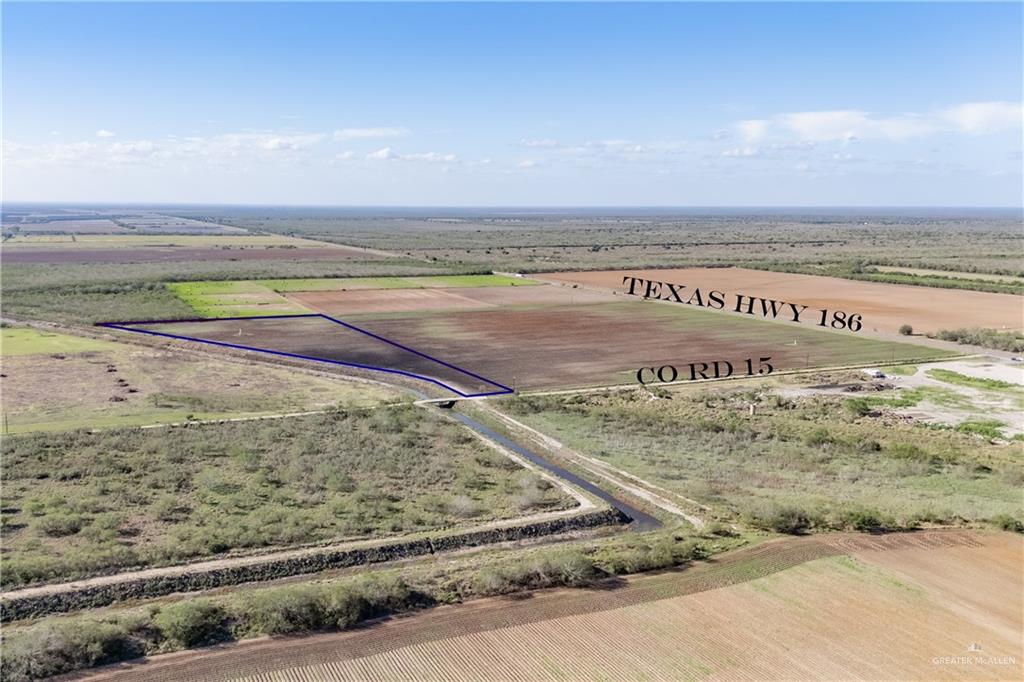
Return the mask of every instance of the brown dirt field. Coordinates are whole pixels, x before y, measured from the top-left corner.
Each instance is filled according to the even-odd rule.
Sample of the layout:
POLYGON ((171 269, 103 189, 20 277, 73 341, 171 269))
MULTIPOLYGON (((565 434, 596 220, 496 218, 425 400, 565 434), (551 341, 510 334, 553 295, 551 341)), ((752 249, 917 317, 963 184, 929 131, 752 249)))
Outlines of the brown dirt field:
POLYGON ((786 325, 753 320, 740 316, 717 314, 684 306, 660 305, 619 297, 619 302, 582 305, 560 305, 515 308, 511 307, 400 316, 358 316, 345 319, 369 330, 518 389, 591 386, 634 382, 639 367, 672 364, 687 372, 686 363, 728 360, 738 369, 745 358, 771 357, 776 370, 885 361, 895 358, 923 357, 933 351, 903 344, 887 344, 849 334, 821 332, 801 325, 786 325))
POLYGON ((847 280, 836 278, 732 268, 688 268, 655 270, 626 270, 552 273, 530 277, 545 280, 585 285, 623 291, 623 275, 628 275, 707 290, 714 289, 725 292, 730 306, 735 303, 735 294, 780 300, 809 306, 862 314, 865 331, 895 332, 903 324, 910 324, 918 333, 965 327, 982 327, 998 329, 1024 329, 1024 299, 1014 295, 847 280))
POLYGON ((98 680, 309 680, 738 680, 898 680, 1021 679, 1023 653, 1021 645, 1024 542, 1020 536, 959 531, 936 531, 884 537, 881 550, 874 538, 849 535, 784 539, 733 552, 681 571, 634 577, 600 589, 547 591, 519 597, 482 600, 388 620, 361 629, 312 637, 267 639, 157 657, 146 663, 118 665, 80 677, 98 680))
POLYGON ((523 287, 472 287, 453 289, 385 289, 301 292, 285 295, 307 308, 333 315, 477 309, 522 305, 581 304, 612 300, 611 296, 602 292, 575 290, 556 286, 543 285, 523 287))
MULTIPOLYGON (((379 367, 431 377, 468 394, 498 391, 500 387, 359 332, 319 317, 301 318, 221 320, 181 323, 165 323, 137 325, 138 328, 207 340, 373 367, 379 367)), ((443 356, 435 356, 446 362, 458 364, 456 360, 443 356)), ((402 339, 392 339, 400 343, 407 343, 402 339)), ((416 350, 426 352, 413 345, 416 350)))
POLYGON ((110 344, 110 350, 75 353, 18 355, 3 358, 2 392, 8 428, 13 432, 91 427, 108 427, 181 421, 189 414, 216 416, 319 409, 339 403, 369 405, 398 396, 387 388, 318 378, 271 366, 254 366, 240 362, 198 358, 190 355, 125 344, 110 344), (59 390, 54 378, 59 376, 59 390))
POLYGON ((269 260, 292 261, 323 261, 369 259, 375 257, 360 249, 344 247, 280 248, 203 248, 171 247, 91 249, 59 249, 23 248, 4 250, 2 259, 4 263, 127 263, 169 261, 194 261, 232 260, 255 261, 269 260))
POLYGON ((16 225, 21 233, 48 233, 53 232, 87 234, 109 234, 130 232, 127 228, 122 227, 110 220, 104 219, 60 220, 39 223, 23 223, 16 225))

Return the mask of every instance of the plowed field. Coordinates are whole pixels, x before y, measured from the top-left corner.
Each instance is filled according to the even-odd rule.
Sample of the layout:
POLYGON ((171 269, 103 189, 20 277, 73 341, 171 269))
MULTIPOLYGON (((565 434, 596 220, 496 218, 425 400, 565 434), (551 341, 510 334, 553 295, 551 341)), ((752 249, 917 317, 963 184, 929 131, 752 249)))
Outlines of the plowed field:
POLYGON ((586 285, 623 291, 623 275, 685 285, 687 293, 695 287, 704 291, 715 289, 726 293, 731 305, 736 294, 780 300, 808 306, 863 315, 864 330, 895 333, 902 324, 910 324, 918 333, 965 327, 980 327, 1000 329, 1021 329, 1024 325, 1024 299, 1014 295, 858 281, 798 274, 750 270, 741 268, 689 268, 683 269, 577 272, 554 273, 534 277, 548 280, 586 285))
POLYGON ((880 542, 861 536, 787 539, 736 552, 687 570, 635 578, 603 590, 548 591, 526 599, 489 599, 391 620, 361 630, 306 638, 265 640, 217 649, 159 657, 147 664, 119 666, 93 675, 94 680, 241 680, 677 680, 681 679, 894 680, 1016 680, 1021 678, 1022 585, 1021 566, 1024 542, 1018 535, 932 532, 887 537, 880 542))
POLYGON ((299 292, 286 296, 309 309, 330 314, 345 315, 384 312, 418 312, 448 310, 497 308, 503 306, 586 304, 614 300, 609 294, 551 286, 521 286, 517 287, 474 287, 447 289, 390 289, 299 292))

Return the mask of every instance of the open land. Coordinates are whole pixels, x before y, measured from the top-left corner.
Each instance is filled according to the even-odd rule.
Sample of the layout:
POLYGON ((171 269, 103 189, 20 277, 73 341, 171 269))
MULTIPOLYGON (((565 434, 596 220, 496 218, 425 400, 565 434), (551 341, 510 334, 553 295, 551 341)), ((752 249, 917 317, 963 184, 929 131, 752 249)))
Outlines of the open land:
POLYGON ((915 423, 949 426, 966 433, 974 433, 994 439, 1010 439, 1024 435, 1024 368, 1015 363, 993 359, 971 359, 935 363, 919 366, 885 367, 885 377, 867 385, 857 382, 836 385, 820 384, 812 387, 802 386, 777 390, 779 394, 788 397, 823 395, 854 397, 856 408, 865 412, 884 410, 893 415, 906 417, 915 423))
POLYGON ((192 322, 148 323, 130 326, 135 329, 270 352, 350 365, 385 372, 391 371, 442 382, 446 390, 454 389, 465 394, 479 394, 505 390, 502 386, 458 367, 449 359, 433 359, 392 339, 384 340, 321 316, 196 321, 192 322))
POLYGON ((787 211, 657 210, 585 211, 566 209, 509 210, 451 209, 385 212, 284 209, 221 211, 220 219, 249 228, 353 245, 391 249, 409 256, 432 258, 453 264, 484 264, 497 270, 532 272, 563 270, 728 265, 818 273, 841 277, 884 281, 886 274, 865 272, 869 265, 886 265, 1021 276, 1024 271, 1024 247, 1019 211, 991 211, 851 209, 842 211, 813 209, 787 211))
POLYGON ((677 306, 622 300, 616 302, 564 305, 513 306, 495 309, 399 315, 356 315, 345 318, 366 329, 497 380, 522 390, 633 383, 639 367, 729 360, 738 366, 745 358, 771 356, 777 370, 877 362, 892 358, 941 357, 944 351, 814 330, 795 325, 784 325, 677 306))
POLYGON ((929 533, 878 538, 790 539, 738 551, 679 573, 634 577, 608 589, 543 591, 527 599, 486 599, 383 622, 361 630, 300 639, 261 640, 232 647, 154 658, 149 663, 97 671, 94 680, 244 679, 253 681, 333 679, 490 680, 617 679, 880 679, 1019 679, 1023 654, 1017 634, 1020 629, 1022 539, 1006 534, 929 533), (964 653, 973 643, 982 651, 964 653))
MULTIPOLYGON (((946 351, 773 323, 676 306, 630 301, 566 305, 567 299, 595 300, 595 294, 554 287, 495 288, 493 295, 481 289, 475 300, 434 293, 430 297, 382 290, 381 295, 369 297, 370 292, 327 292, 327 296, 311 295, 314 300, 328 298, 320 306, 359 328, 505 385, 523 389, 634 383, 639 367, 728 359, 738 367, 744 359, 769 355, 778 370, 943 357, 946 351), (414 308, 415 312, 366 313, 368 305, 379 308, 414 308), (417 305, 422 299, 434 304, 420 309, 417 305), (508 299, 520 305, 499 305, 508 299)), ((147 330, 369 366, 396 369, 439 379, 466 392, 480 393, 495 390, 465 374, 317 317, 145 324, 147 330)))
POLYGON ((889 284, 848 281, 798 274, 758 271, 741 268, 693 268, 687 269, 554 273, 543 275, 544 279, 622 291, 624 275, 684 285, 689 288, 714 289, 728 293, 730 302, 739 294, 791 302, 818 308, 862 314, 865 329, 895 333, 902 324, 910 324, 916 332, 929 332, 958 327, 980 327, 1018 330, 1024 327, 1021 297, 1004 294, 951 290, 929 290, 927 295, 922 289, 889 284))
POLYGON ((114 427, 183 422, 192 419, 232 418, 344 407, 366 407, 400 399, 400 393, 384 386, 329 378, 279 368, 174 351, 21 328, 0 329, 0 357, 6 433, 19 433, 29 431, 114 427))
MULTIPOLYGON (((783 399, 761 383, 731 387, 679 386, 657 398, 644 390, 586 395, 520 396, 500 403, 508 413, 561 445, 549 449, 555 457, 563 447, 582 453, 615 470, 624 471, 671 494, 705 505, 715 518, 786 532, 803 532, 811 529, 913 527, 923 522, 951 523, 1022 516, 1024 507, 1019 488, 1024 478, 1019 445, 994 442, 969 430, 928 428, 865 406, 866 398, 818 395, 783 399)), ((814 377, 817 383, 832 383, 827 375, 814 377)))
POLYGON ((4 314, 67 325, 65 335, 6 326, 2 331, 5 414, 12 435, 4 438, 3 573, 5 609, 20 589, 44 594, 40 614, 81 608, 65 591, 97 607, 36 623, 5 623, 3 679, 27 679, 128 658, 261 635, 343 630, 383 615, 515 592, 514 599, 482 600, 316 638, 255 641, 98 673, 164 679, 480 679, 629 678, 1016 679, 1020 678, 1020 536, 970 531, 883 532, 949 526, 1024 529, 1018 430, 1011 411, 1024 405, 1012 366, 980 358, 949 359, 950 353, 891 334, 902 323, 920 333, 960 326, 1020 330, 1021 236, 1017 212, 723 213, 409 210, 363 215, 357 210, 200 207, 180 210, 19 207, 4 214, 4 314), (537 393, 459 404, 456 424, 439 408, 395 401, 409 378, 112 330, 77 337, 76 324, 124 320, 205 320, 139 325, 162 332, 415 373, 474 392, 494 385, 312 313, 323 313, 489 379, 537 393), (860 334, 622 296, 621 267, 633 275, 863 314, 860 334), (551 536, 481 537, 477 548, 453 553, 432 542, 451 533, 575 514, 592 497, 609 501, 645 523, 551 536), (777 369, 808 373, 662 387, 633 387, 639 367, 767 357, 777 369), (276 573, 241 572, 242 564, 408 539, 430 547, 420 558, 368 566, 314 563, 276 573), (182 584, 168 579, 185 563, 239 579, 182 584), (772 541, 702 563, 690 563, 775 533, 815 535, 772 541), (194 419, 306 412, 317 414, 228 423, 198 423, 194 419), (98 582, 124 579, 139 587, 104 593, 98 582), (895 378, 875 379, 849 366, 878 366, 895 378), (655 576, 612 577, 682 565, 688 568, 655 576), (552 271, 546 282, 498 273, 552 271), (224 320, 275 313, 301 313, 298 318, 224 320), (551 586, 589 586, 586 590, 522 593, 551 586), (184 421, 182 428, 112 428, 184 421))
MULTIPOLYGON (((364 303, 374 312, 388 300, 394 300, 397 306, 402 299, 413 302, 404 306, 401 310, 416 310, 417 306, 435 300, 448 302, 451 307, 457 307, 457 301, 468 302, 464 292, 452 293, 446 289, 467 289, 480 290, 474 295, 482 301, 503 295, 489 290, 495 288, 534 286, 539 284, 531 280, 498 275, 439 275, 427 277, 398 277, 299 279, 228 281, 201 281, 173 283, 167 286, 201 317, 226 317, 313 311, 324 312, 354 312, 343 307, 345 302, 364 303)), ((530 293, 518 294, 528 300, 530 293)))
POLYGON ((556 486, 494 451, 442 416, 408 406, 372 411, 349 411, 287 419, 195 426, 172 431, 120 429, 89 434, 80 432, 41 434, 4 439, 5 484, 3 580, 5 587, 81 577, 123 567, 162 565, 244 548, 273 547, 366 538, 452 527, 574 505, 556 486))
POLYGON ((4 242, 3 261, 8 264, 37 263, 141 263, 158 261, 214 261, 257 260, 306 261, 362 260, 368 259, 367 250, 275 235, 173 235, 108 235, 16 236, 4 242))

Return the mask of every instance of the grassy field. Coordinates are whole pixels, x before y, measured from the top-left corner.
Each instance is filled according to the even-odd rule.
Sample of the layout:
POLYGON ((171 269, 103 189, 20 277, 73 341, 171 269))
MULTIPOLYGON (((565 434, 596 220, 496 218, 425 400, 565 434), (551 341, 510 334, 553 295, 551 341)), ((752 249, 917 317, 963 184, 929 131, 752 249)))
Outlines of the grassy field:
POLYGON ((117 348, 118 344, 100 340, 32 329, 4 327, 0 329, 0 357, 49 354, 78 353, 89 351, 109 351, 117 348))
POLYGON ((791 400, 761 389, 699 390, 689 387, 654 398, 644 391, 571 397, 519 397, 502 403, 526 423, 580 451, 689 498, 709 505, 721 518, 784 531, 820 528, 912 527, 925 522, 983 521, 1005 515, 1024 518, 1020 488, 1024 475, 1016 445, 994 445, 972 434, 910 425, 900 421, 884 422, 865 414, 858 400, 819 396, 791 400), (756 415, 750 416, 749 405, 756 405, 756 415))
POLYGON ((5 264, 0 274, 5 314, 18 318, 83 323, 145 319, 179 319, 197 316, 195 311, 165 286, 166 282, 324 277, 407 276, 480 272, 480 266, 451 266, 414 260, 391 259, 341 262, 227 261, 231 251, 226 251, 224 261, 62 264, 5 264))
POLYGON ((546 480, 488 448, 459 426, 419 408, 408 406, 255 422, 207 425, 176 430, 117 430, 95 433, 74 432, 6 437, 2 443, 5 466, 2 573, 4 588, 33 582, 69 579, 121 567, 158 565, 219 554, 241 548, 296 545, 448 528, 576 504, 546 480))
POLYGON ((324 247, 325 243, 280 235, 147 235, 128 234, 106 235, 26 235, 18 234, 4 241, 4 248, 88 249, 93 248, 109 249, 114 248, 167 247, 239 247, 256 248, 279 247, 324 247))
POLYGON ((242 363, 27 329, 3 328, 2 332, 4 410, 5 426, 9 433, 86 428, 105 428, 186 421, 190 419, 216 419, 304 411, 337 407, 365 407, 402 399, 399 393, 384 387, 310 375, 283 368, 242 363), (60 377, 61 391, 54 391, 54 377, 60 377))
POLYGON ((333 278, 321 279, 308 278, 237 281, 199 281, 168 284, 169 288, 192 308, 199 317, 215 317, 251 316, 311 312, 299 304, 284 297, 280 293, 318 291, 332 291, 358 289, 404 289, 520 286, 540 284, 531 280, 497 275, 441 275, 428 277, 333 278))

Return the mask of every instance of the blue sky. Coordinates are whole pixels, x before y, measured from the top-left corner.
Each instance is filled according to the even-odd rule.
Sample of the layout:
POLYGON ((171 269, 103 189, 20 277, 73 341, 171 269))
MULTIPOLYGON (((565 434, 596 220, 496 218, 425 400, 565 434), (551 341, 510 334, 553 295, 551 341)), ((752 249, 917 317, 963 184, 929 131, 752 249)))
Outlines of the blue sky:
POLYGON ((397 205, 922 205, 1017 206, 1022 205, 1022 4, 608 4, 29 4, 3 3, 4 192, 6 200, 397 205))

